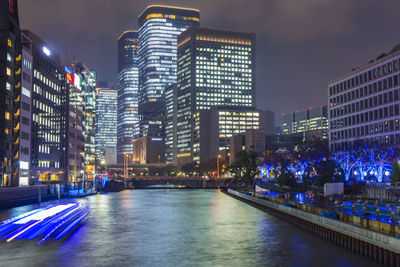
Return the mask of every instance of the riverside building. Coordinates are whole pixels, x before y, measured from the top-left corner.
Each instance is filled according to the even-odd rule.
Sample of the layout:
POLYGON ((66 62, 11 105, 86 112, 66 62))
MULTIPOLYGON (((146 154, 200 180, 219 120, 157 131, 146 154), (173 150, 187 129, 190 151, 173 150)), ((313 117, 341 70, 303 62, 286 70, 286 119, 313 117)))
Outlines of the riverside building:
MULTIPOLYGON (((202 110, 208 110, 223 106, 229 113, 230 108, 254 109, 255 103, 255 34, 251 33, 226 30, 191 27, 178 37, 178 74, 176 90, 177 107, 176 130, 177 134, 176 145, 177 160, 179 165, 194 161, 198 162, 202 161, 197 150, 202 148, 202 144, 196 143, 198 114, 202 110)), ((229 147, 229 141, 226 142, 225 137, 221 136, 221 141, 217 147, 221 149, 229 147)), ((170 141, 171 136, 167 136, 167 142, 170 141)), ((200 131, 206 130, 200 126, 200 131)), ((221 135, 227 134, 221 131, 221 135)))
POLYGON ((59 55, 52 51, 49 47, 42 39, 33 33, 27 30, 22 32, 32 41, 32 92, 31 96, 32 102, 31 110, 32 114, 31 165, 31 175, 35 180, 50 181, 64 181, 65 177, 65 169, 67 160, 66 149, 66 119, 67 109, 66 100, 67 94, 64 69, 61 65, 59 55))
POLYGON ((365 144, 371 146, 376 145, 380 146, 399 147, 400 143, 399 108, 399 82, 400 46, 397 46, 387 55, 380 56, 362 68, 358 68, 330 82, 328 86, 329 106, 329 136, 330 150, 334 152, 339 150, 356 148, 361 145, 365 144))

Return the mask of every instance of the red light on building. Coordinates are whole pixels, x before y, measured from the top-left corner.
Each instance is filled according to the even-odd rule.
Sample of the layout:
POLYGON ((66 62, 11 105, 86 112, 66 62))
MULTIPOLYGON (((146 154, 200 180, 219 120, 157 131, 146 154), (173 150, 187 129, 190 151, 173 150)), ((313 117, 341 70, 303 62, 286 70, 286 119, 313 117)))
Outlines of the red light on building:
POLYGON ((72 78, 71 74, 67 73, 66 74, 66 79, 73 84, 74 82, 73 78, 72 78))
POLYGON ((9 12, 12 14, 14 14, 14 0, 9 0, 9 12))

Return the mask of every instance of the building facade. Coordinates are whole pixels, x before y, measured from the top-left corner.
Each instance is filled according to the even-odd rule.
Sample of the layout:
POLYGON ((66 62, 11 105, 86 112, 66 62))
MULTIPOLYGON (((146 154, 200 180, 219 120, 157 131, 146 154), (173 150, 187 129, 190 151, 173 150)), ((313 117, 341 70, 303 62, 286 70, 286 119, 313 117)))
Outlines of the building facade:
POLYGON ((266 148, 266 130, 249 130, 243 133, 235 135, 230 138, 229 149, 230 157, 229 159, 231 164, 236 161, 236 155, 241 151, 254 151, 258 153, 264 152, 266 148))
POLYGON ((399 78, 400 50, 398 45, 386 56, 377 58, 364 67, 356 69, 349 73, 330 82, 328 86, 329 106, 329 135, 330 151, 335 151, 358 148, 359 145, 400 147, 399 104, 399 78))
POLYGON ((156 5, 152 5, 147 7, 139 17, 139 114, 140 118, 139 129, 139 137, 143 136, 164 137, 164 118, 164 102, 165 88, 169 85, 176 83, 177 67, 177 36, 186 29, 192 26, 194 27, 199 25, 200 14, 198 10, 194 9, 156 5))
POLYGON ((281 128, 282 134, 287 135, 306 132, 319 130, 321 133, 320 137, 324 139, 328 139, 328 110, 327 106, 322 106, 324 107, 311 108, 302 111, 298 111, 288 114, 283 114, 282 119, 282 126, 281 128))
MULTIPOLYGON (((117 90, 112 89, 108 88, 97 88, 96 91, 96 155, 99 162, 106 159, 106 148, 112 149, 116 152, 117 144, 117 128, 115 127, 117 124, 117 98, 118 94, 117 90)), ((107 151, 110 153, 111 150, 107 151)))
POLYGON ((53 51, 49 47, 41 38, 29 31, 23 31, 26 36, 32 41, 32 69, 33 73, 32 80, 32 92, 31 96, 32 102, 31 110, 32 114, 31 165, 31 175, 35 180, 48 181, 65 181, 65 169, 67 161, 66 150, 66 120, 67 104, 66 106, 67 94, 66 85, 64 77, 64 69, 61 65, 59 56, 53 51))
POLYGON ((133 150, 134 152, 132 158, 132 162, 138 164, 160 164, 165 162, 164 154, 165 152, 165 142, 163 138, 159 137, 153 137, 146 136, 138 138, 133 140, 133 150))
MULTIPOLYGON (((67 125, 66 130, 67 148, 66 153, 68 156, 68 163, 65 172, 69 182, 76 182, 82 180, 84 165, 83 167, 84 144, 84 123, 85 119, 84 112, 84 96, 80 85, 75 85, 75 75, 69 67, 65 67, 65 74, 67 93, 67 100, 66 104, 68 108, 67 125)), ((76 77, 76 81, 79 82, 80 78, 76 77)))
POLYGON ((118 39, 118 79, 117 83, 118 91, 117 107, 118 105, 117 124, 117 147, 118 161, 123 163, 124 157, 124 153, 132 154, 132 141, 137 123, 139 122, 138 107, 138 68, 139 64, 138 60, 138 35, 137 31, 129 30, 131 31, 125 31, 118 39))
POLYGON ((18 150, 19 158, 18 166, 16 166, 17 171, 16 172, 19 186, 26 186, 34 183, 30 177, 31 150, 32 128, 31 98, 32 94, 32 75, 33 77, 32 64, 33 60, 32 53, 32 41, 23 33, 21 33, 22 49, 22 62, 21 67, 22 71, 21 88, 20 100, 16 104, 18 107, 19 118, 16 118, 19 124, 19 146, 18 150))
MULTIPOLYGON (((195 141, 197 113, 202 110, 208 110, 220 106, 238 107, 252 109, 255 105, 255 34, 242 32, 195 27, 191 27, 178 37, 178 67, 177 90, 177 120, 176 124, 177 130, 177 160, 183 162, 202 161, 197 154, 195 141)), ((229 147, 226 143, 220 147, 229 147)))
POLYGON ((198 164, 207 162, 217 157, 223 151, 228 151, 230 147, 230 138, 235 135, 244 133, 250 130, 257 130, 262 129, 264 132, 273 133, 274 129, 274 113, 269 111, 263 111, 252 108, 230 107, 219 107, 208 110, 198 110, 193 116, 193 127, 191 130, 191 152, 177 154, 177 161, 179 165, 190 163, 194 161, 198 164))
POLYGON ((82 93, 83 101, 83 113, 84 119, 82 124, 83 140, 83 145, 84 149, 83 154, 83 170, 84 170, 86 179, 93 179, 95 174, 96 158, 96 141, 95 143, 96 129, 96 80, 92 71, 87 66, 82 63, 72 63, 69 67, 73 75, 73 86, 82 93))
POLYGON ((165 162, 168 164, 177 164, 177 150, 176 146, 177 142, 177 130, 176 124, 177 120, 177 94, 176 83, 166 87, 165 94, 165 118, 166 116, 165 125, 165 162))
POLYGON ((18 111, 20 107, 18 100, 21 94, 21 69, 22 65, 21 54, 21 37, 19 23, 18 10, 17 1, 1 1, 0 6, 0 95, 2 96, 0 99, 0 186, 17 186, 19 183, 18 179, 19 165, 19 143, 20 129, 18 129, 19 121, 19 116, 18 111))

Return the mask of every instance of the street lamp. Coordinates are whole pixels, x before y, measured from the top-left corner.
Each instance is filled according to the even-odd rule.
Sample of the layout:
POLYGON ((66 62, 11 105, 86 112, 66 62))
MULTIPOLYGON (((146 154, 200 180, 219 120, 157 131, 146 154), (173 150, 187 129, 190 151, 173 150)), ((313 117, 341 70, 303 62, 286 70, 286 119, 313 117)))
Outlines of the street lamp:
POLYGON ((222 155, 218 154, 217 159, 217 178, 220 178, 219 163, 221 156, 222 155))

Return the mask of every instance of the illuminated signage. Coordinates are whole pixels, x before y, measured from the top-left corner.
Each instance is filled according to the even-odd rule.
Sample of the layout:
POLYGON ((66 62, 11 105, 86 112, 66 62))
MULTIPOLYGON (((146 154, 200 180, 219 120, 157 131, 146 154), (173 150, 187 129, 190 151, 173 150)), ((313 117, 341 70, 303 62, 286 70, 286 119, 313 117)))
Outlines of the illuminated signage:
POLYGON ((67 73, 66 74, 66 78, 69 82, 73 84, 74 82, 72 77, 71 74, 67 73))
POLYGON ((74 73, 74 77, 73 82, 74 86, 79 89, 82 89, 81 85, 82 85, 80 76, 78 74, 74 73))
POLYGON ((65 69, 65 75, 67 80, 72 84, 74 84, 74 80, 73 79, 71 69, 70 71, 67 67, 63 68, 65 69))
POLYGON ((29 162, 24 161, 20 161, 20 169, 25 169, 25 170, 29 169, 29 162))
POLYGON ((151 138, 152 141, 162 141, 162 138, 151 138))
POLYGON ((51 55, 51 51, 45 46, 43 46, 42 50, 44 54, 47 54, 45 55, 49 56, 51 55))

